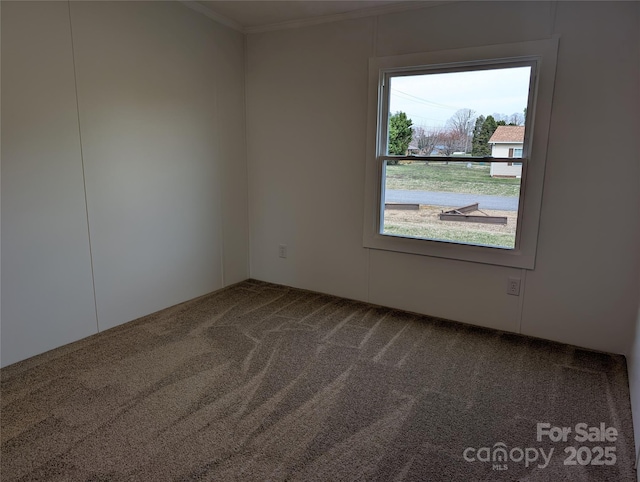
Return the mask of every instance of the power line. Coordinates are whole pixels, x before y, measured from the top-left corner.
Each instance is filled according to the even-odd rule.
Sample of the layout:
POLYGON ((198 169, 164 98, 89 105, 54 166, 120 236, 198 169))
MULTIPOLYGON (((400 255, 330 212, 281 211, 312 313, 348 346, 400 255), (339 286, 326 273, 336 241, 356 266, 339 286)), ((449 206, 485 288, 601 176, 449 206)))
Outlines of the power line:
POLYGON ((410 94, 391 87, 391 90, 409 97, 427 105, 438 108, 450 110, 457 110, 461 107, 456 107, 443 104, 432 101, 410 94))
POLYGON ((428 121, 430 121, 442 124, 444 125, 447 122, 441 119, 428 118, 420 115, 415 114, 411 115, 409 114, 411 113, 407 112, 407 117, 411 118, 411 119, 415 118, 419 118, 428 121))

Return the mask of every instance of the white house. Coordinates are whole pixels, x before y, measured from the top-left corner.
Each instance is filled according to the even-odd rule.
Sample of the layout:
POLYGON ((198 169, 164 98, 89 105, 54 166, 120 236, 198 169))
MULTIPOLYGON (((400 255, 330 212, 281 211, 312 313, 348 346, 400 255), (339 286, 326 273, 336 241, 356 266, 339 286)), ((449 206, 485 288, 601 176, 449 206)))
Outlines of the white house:
MULTIPOLYGON (((497 158, 518 158, 522 157, 525 126, 498 126, 489 140, 489 144, 492 148, 492 157, 497 158)), ((516 162, 503 163, 499 162, 491 162, 490 175, 493 177, 521 177, 522 173, 522 163, 516 162)))

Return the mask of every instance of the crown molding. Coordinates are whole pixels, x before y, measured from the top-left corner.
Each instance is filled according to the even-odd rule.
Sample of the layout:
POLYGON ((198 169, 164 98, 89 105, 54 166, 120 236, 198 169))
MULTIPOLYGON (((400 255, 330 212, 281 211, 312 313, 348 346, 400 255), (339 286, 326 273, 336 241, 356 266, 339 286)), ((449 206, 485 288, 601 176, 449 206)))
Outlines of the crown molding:
POLYGON ((209 8, 202 4, 196 0, 179 0, 183 5, 197 12, 202 14, 211 19, 219 23, 232 29, 242 33, 246 33, 246 32, 242 25, 235 21, 213 11, 209 8))
POLYGON ((244 27, 239 23, 212 10, 208 7, 196 0, 179 0, 180 3, 193 10, 200 13, 213 20, 232 29, 245 34, 250 34, 281 30, 292 29, 341 21, 383 15, 433 7, 445 4, 455 3, 460 0, 442 0, 434 1, 412 0, 403 2, 336 14, 275 23, 251 27, 244 27))
POLYGON ((426 8, 438 6, 444 4, 453 3, 458 0, 450 0, 430 1, 415 0, 409 1, 347 12, 336 14, 289 21, 258 26, 244 28, 244 32, 249 34, 297 28, 341 21, 382 15, 426 8))

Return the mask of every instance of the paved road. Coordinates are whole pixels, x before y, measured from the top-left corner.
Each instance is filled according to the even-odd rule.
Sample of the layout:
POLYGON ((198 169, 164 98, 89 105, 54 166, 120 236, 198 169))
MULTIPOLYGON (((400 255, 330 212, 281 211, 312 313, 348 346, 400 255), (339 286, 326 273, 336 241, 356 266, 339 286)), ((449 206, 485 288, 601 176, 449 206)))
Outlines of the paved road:
POLYGON ((518 207, 518 198, 514 197, 466 194, 443 192, 431 192, 412 190, 386 190, 386 202, 405 203, 412 203, 453 207, 460 207, 478 202, 480 209, 512 211, 517 211, 518 207))

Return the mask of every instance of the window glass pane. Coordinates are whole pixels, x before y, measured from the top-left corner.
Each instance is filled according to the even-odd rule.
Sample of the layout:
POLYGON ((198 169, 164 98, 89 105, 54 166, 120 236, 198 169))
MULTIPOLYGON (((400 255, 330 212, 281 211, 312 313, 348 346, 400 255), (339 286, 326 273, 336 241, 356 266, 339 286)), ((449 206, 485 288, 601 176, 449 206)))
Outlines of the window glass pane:
POLYGON ((518 208, 521 180, 519 176, 497 175, 492 176, 492 164, 499 164, 502 169, 521 170, 522 166, 509 166, 505 163, 442 161, 401 161, 393 165, 386 164, 384 184, 385 188, 383 221, 380 233, 387 235, 478 245, 511 249, 515 247, 518 208))
POLYGON ((558 45, 558 38, 541 40, 373 58, 369 62, 369 99, 363 243, 366 248, 529 269, 534 269, 558 45), (462 132, 451 146, 437 134, 449 134, 455 124, 456 112, 470 110, 473 127, 469 133, 469 122, 461 122, 462 132), (497 205, 488 201, 503 201, 497 205))
POLYGON ((473 156, 514 157, 508 155, 509 150, 522 149, 524 142, 524 127, 529 90, 531 66, 519 66, 453 72, 404 75, 395 74, 389 78, 389 107, 386 146, 386 155, 412 155, 468 157, 473 156))

